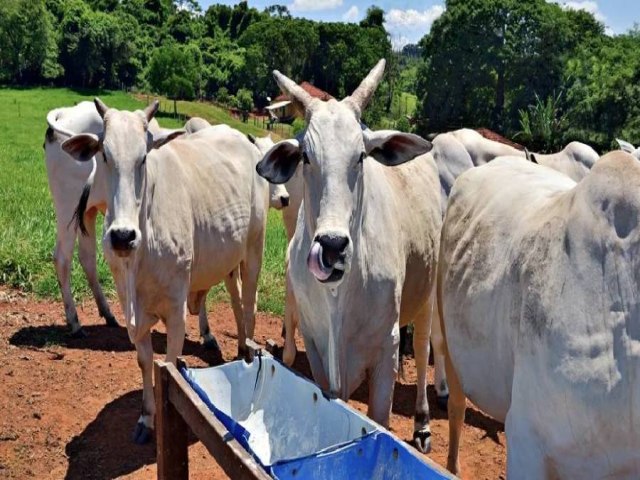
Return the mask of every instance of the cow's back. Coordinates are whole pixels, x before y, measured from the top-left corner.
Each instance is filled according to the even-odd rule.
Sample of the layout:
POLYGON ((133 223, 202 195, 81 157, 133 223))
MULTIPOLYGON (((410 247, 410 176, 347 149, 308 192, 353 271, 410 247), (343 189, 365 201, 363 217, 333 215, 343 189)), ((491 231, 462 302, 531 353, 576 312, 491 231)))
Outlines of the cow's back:
POLYGON ((467 170, 474 167, 472 159, 462 143, 451 133, 445 133, 437 136, 433 142, 433 150, 430 152, 434 160, 437 167, 440 181, 441 201, 441 206, 443 217, 446 207, 448 197, 455 181, 458 177, 467 170))
POLYGON ((253 147, 244 136, 228 128, 213 127, 173 141, 149 155, 147 162, 148 182, 148 209, 147 232, 151 256, 156 259, 148 264, 157 272, 157 263, 165 260, 175 263, 180 267, 189 266, 192 290, 208 289, 211 285, 219 282, 237 265, 244 254, 254 215, 255 165, 257 158, 253 147))
POLYGON ((539 222, 534 213, 544 205, 551 209, 554 197, 571 189, 576 184, 563 175, 546 168, 506 157, 497 159, 485 166, 470 170, 459 177, 452 191, 444 222, 440 260, 441 287, 443 294, 443 308, 447 341, 452 357, 466 368, 459 373, 463 384, 472 386, 483 379, 477 387, 468 392, 470 398, 491 415, 503 421, 509 406, 513 374, 514 352, 513 347, 518 337, 518 322, 521 306, 516 300, 519 287, 517 273, 512 264, 511 253, 517 254, 518 238, 524 235, 539 222))
POLYGON ((599 158, 597 153, 588 145, 578 142, 570 142, 562 151, 551 154, 536 154, 535 158, 538 163, 563 173, 577 182, 583 179, 589 172, 599 158))
POLYGON ((579 185, 543 167, 522 163, 511 163, 501 160, 463 175, 454 189, 444 226, 440 273, 447 343, 465 392, 481 408, 502 421, 509 411, 511 427, 534 436, 530 448, 544 448, 551 466, 560 477, 605 476, 612 473, 611 465, 619 465, 618 474, 631 465, 640 445, 634 432, 640 425, 636 377, 640 369, 640 308, 638 251, 640 233, 637 224, 640 208, 640 168, 630 157, 608 156, 598 161, 592 172, 579 185), (610 465, 607 456, 612 452, 617 458, 610 465), (616 412, 628 412, 622 419, 616 412))
POLYGON ((469 154, 474 165, 477 166, 483 165, 500 156, 511 156, 525 158, 525 153, 509 145, 487 139, 474 130, 468 129, 460 129, 450 133, 465 147, 469 154))

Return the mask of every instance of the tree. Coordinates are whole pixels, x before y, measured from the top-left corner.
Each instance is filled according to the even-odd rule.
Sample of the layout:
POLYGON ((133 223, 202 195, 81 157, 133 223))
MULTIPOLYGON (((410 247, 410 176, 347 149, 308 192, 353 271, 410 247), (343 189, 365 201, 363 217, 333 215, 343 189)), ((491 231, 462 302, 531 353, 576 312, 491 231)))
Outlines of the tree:
POLYGON ((292 18, 289 9, 284 5, 279 5, 275 4, 277 5, 272 5, 265 8, 264 11, 272 17, 285 18, 292 18))
POLYGON ((364 28, 380 28, 384 29, 384 10, 381 8, 376 6, 372 6, 367 9, 365 18, 360 22, 360 26, 364 28))
POLYGON ((177 11, 168 18, 166 26, 168 34, 176 41, 179 43, 184 44, 202 37, 204 25, 199 16, 190 9, 184 8, 177 11))
POLYGON ((57 60, 58 52, 55 32, 53 28, 54 17, 47 11, 43 0, 6 0, 0 4, 0 78, 9 82, 23 84, 34 83, 42 79, 55 79, 63 72, 57 60))
POLYGON ((181 99, 194 99, 200 82, 200 67, 197 56, 193 54, 195 49, 175 44, 171 44, 156 49, 152 54, 147 73, 147 80, 154 92, 165 95, 169 98, 174 100, 174 113, 177 114, 177 107, 176 100, 181 99))
POLYGON ((564 66, 580 42, 586 42, 601 29, 593 18, 584 12, 578 14, 542 0, 530 0, 526 2, 515 0, 448 0, 446 4, 446 11, 434 24, 430 32, 421 42, 425 62, 419 74, 418 93, 421 103, 419 128, 421 132, 438 131, 466 126, 486 126, 502 132, 515 132, 519 127, 519 112, 535 102, 535 94, 544 99, 561 89, 564 66), (577 24, 586 28, 585 35, 574 31, 577 24))
POLYGON ((564 140, 579 140, 591 144, 604 151, 613 147, 612 141, 618 136, 637 142, 640 138, 640 57, 629 52, 640 52, 640 32, 633 31, 628 34, 614 37, 604 37, 593 44, 584 46, 575 57, 569 60, 565 74, 567 89, 565 106, 569 127, 564 140))
POLYGON ((84 87, 104 87, 111 88, 135 84, 141 65, 136 57, 137 47, 135 40, 139 35, 140 28, 135 18, 128 14, 120 11, 112 14, 91 11, 82 0, 71 0, 66 3, 64 15, 60 24, 61 36, 60 47, 60 61, 65 70, 65 84, 84 87))
POLYGON ((296 78, 303 78, 318 42, 318 35, 313 23, 307 20, 298 19, 274 18, 269 17, 248 27, 239 40, 239 45, 246 50, 245 63, 242 73, 244 80, 244 85, 260 96, 265 97, 269 94, 273 95, 277 93, 277 88, 270 74, 272 70, 277 69, 289 76, 296 78))
POLYGON ((253 107, 253 95, 251 91, 246 89, 240 89, 236 95, 237 106, 240 111, 242 115, 242 121, 247 122, 250 113, 253 107))

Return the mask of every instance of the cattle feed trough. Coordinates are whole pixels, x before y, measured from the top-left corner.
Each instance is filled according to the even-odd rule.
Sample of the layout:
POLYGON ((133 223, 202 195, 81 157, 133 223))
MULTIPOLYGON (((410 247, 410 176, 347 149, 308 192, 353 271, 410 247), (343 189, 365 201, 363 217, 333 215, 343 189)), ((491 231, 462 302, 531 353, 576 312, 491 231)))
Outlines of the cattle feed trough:
POLYGON ((249 341, 250 362, 239 360, 217 367, 189 369, 181 359, 177 365, 156 361, 155 366, 156 379, 158 479, 188 479, 187 431, 191 429, 229 476, 234 479, 302 479, 311 480, 367 478, 401 479, 454 479, 452 475, 418 453, 377 424, 290 369, 249 341))

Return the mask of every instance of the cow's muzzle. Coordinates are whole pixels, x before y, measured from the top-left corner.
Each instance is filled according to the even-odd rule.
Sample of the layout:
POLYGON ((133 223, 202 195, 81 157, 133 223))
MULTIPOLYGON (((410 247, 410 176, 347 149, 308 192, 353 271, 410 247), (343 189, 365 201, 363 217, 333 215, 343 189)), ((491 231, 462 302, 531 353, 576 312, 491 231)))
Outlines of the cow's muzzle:
POLYGON ((127 257, 131 252, 137 248, 139 242, 136 230, 124 228, 118 228, 114 229, 111 229, 109 233, 109 237, 113 251, 120 257, 127 257))
POLYGON ((317 280, 323 283, 332 283, 340 281, 344 275, 346 267, 346 252, 350 242, 348 237, 337 235, 317 235, 311 247, 307 261, 308 268, 317 280))

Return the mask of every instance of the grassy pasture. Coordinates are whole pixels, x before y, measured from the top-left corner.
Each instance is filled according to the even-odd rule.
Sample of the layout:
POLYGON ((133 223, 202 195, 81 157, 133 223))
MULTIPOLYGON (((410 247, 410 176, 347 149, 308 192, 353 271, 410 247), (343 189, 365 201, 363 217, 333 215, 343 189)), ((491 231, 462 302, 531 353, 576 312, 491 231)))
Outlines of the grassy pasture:
MULTIPOLYGON (((91 92, 66 89, 12 89, 0 88, 0 283, 19 288, 45 297, 60 298, 52 257, 56 237, 55 228, 55 214, 48 186, 42 146, 46 127, 46 115, 49 110, 63 106, 70 106, 82 100, 90 100, 97 94, 111 107, 134 110, 146 104, 122 92, 91 92)), ((286 237, 279 212, 270 211, 267 232, 265 255, 259 289, 259 310, 282 314, 284 307, 284 253, 286 246, 286 237)), ((209 105, 182 103, 177 107, 181 113, 201 116, 214 123, 227 123, 246 133, 265 135, 265 131, 230 118, 226 112, 209 105)), ((72 272, 72 288, 77 301, 89 299, 91 294, 76 256, 72 272)), ((115 302, 115 291, 112 278, 98 246, 98 267, 100 280, 106 291, 115 302)), ((162 115, 158 120, 163 127, 172 128, 182 126, 175 120, 162 115)), ((227 299, 221 286, 210 296, 216 300, 227 299)), ((98 239, 102 235, 99 228, 98 239)))

